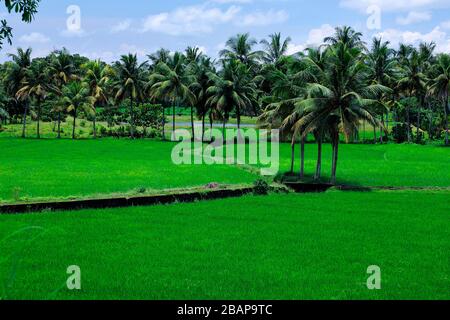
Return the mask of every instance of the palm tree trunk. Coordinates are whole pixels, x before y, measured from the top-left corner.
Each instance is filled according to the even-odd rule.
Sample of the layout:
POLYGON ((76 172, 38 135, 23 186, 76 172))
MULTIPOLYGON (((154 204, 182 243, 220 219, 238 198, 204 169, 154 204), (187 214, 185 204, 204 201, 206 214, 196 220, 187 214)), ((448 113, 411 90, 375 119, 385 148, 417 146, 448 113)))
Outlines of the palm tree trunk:
POLYGON ((60 139, 61 137, 61 132, 60 128, 61 122, 61 111, 59 111, 58 114, 58 137, 56 138, 60 139))
POLYGON ((317 161, 316 172, 314 178, 314 179, 316 182, 320 180, 321 178, 322 157, 322 134, 320 131, 317 135, 318 153, 318 157, 317 161))
POLYGON ((433 132, 433 110, 432 105, 430 101, 428 101, 428 107, 430 111, 429 118, 429 126, 428 130, 429 134, 429 139, 433 140, 434 136, 432 130, 433 132))
POLYGON ((165 116, 165 107, 163 104, 162 109, 162 119, 163 117, 162 122, 162 139, 164 142, 166 138, 165 135, 165 128, 166 124, 165 119, 166 121, 165 116))
POLYGON ((333 149, 332 156, 333 157, 332 162, 331 185, 332 184, 336 184, 337 168, 338 159, 339 143, 339 133, 335 134, 334 135, 332 145, 333 149))
POLYGON ((25 101, 24 106, 23 122, 22 137, 23 138, 27 137, 26 136, 26 122, 28 107, 28 101, 25 101))
POLYGON ((191 119, 192 135, 192 141, 195 141, 195 135, 194 120, 193 110, 193 106, 191 105, 190 109, 191 115, 191 119))
POLYGON ((93 109, 94 109, 93 125, 93 138, 95 139, 97 138, 96 127, 96 110, 95 105, 93 109))
POLYGON ((448 118, 448 111, 449 97, 448 90, 445 97, 444 113, 444 117, 445 129, 446 133, 445 134, 445 145, 448 146, 449 144, 449 135, 448 118))
POLYGON ((301 158, 300 175, 300 179, 303 179, 305 175, 305 138, 302 138, 301 141, 301 158))
POLYGON ((205 119, 206 115, 204 113, 202 116, 202 142, 204 142, 205 132, 205 119))
POLYGON ((73 127, 72 138, 74 141, 76 137, 75 136, 76 123, 77 111, 75 107, 74 112, 73 127))
POLYGON ((420 141, 420 134, 421 118, 421 106, 419 106, 418 111, 417 123, 416 138, 416 142, 419 143, 420 141))
POLYGON ((38 98, 37 101, 37 110, 38 108, 37 117, 37 139, 40 139, 40 121, 41 111, 41 107, 40 98, 38 98))
POLYGON ((176 123, 175 113, 176 111, 175 102, 173 102, 172 107, 172 126, 173 124, 172 133, 172 139, 173 141, 175 137, 176 123))
POLYGON ((384 142, 384 137, 383 139, 384 133, 383 129, 385 125, 384 118, 384 112, 382 112, 381 115, 381 122, 382 126, 380 126, 380 141, 382 145, 384 142))
POLYGON ((377 142, 377 129, 375 125, 373 125, 374 139, 374 144, 378 143, 377 142))
POLYGON ((133 97, 131 93, 130 96, 130 109, 131 125, 131 139, 134 139, 134 116, 133 101, 133 97))
POLYGON ((408 142, 410 143, 412 142, 411 135, 411 130, 410 113, 410 108, 408 104, 407 109, 407 132, 408 142))
POLYGON ((293 174, 294 172, 295 156, 295 144, 296 146, 295 135, 292 139, 291 146, 291 164, 290 173, 293 174))

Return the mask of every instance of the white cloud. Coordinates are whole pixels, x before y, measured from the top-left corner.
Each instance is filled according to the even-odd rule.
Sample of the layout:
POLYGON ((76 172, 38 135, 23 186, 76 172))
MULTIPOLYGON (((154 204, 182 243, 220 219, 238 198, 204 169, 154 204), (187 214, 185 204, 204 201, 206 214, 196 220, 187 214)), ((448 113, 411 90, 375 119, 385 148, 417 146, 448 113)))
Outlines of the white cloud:
POLYGON ((25 43, 46 43, 50 42, 50 38, 40 33, 36 32, 32 32, 32 33, 24 35, 19 38, 19 41, 25 43))
POLYGON ((446 32, 442 31, 441 27, 436 27, 431 31, 427 33, 423 33, 410 31, 402 31, 395 29, 389 29, 381 32, 375 36, 381 37, 385 40, 390 41, 393 45, 397 45, 401 43, 417 45, 421 42, 435 42, 437 46, 436 49, 437 52, 450 52, 450 39, 446 32))
POLYGON ((197 6, 181 7, 171 12, 165 12, 150 16, 144 20, 142 31, 145 32, 149 31, 160 32, 172 35, 179 35, 195 33, 208 33, 212 32, 215 25, 221 24, 232 21, 241 10, 241 8, 236 6, 231 6, 226 10, 222 10, 218 8, 207 8, 203 5, 197 6))
POLYGON ((61 33, 60 32, 61 36, 69 38, 76 37, 80 37, 78 38, 84 37, 88 35, 83 29, 72 29, 74 30, 69 29, 65 29, 61 33))
POLYGON ((135 45, 131 45, 125 43, 120 45, 119 52, 122 54, 126 54, 130 53, 135 54, 140 58, 145 57, 147 53, 147 51, 146 50, 135 45))
POLYGON ((304 51, 306 49, 305 45, 300 44, 298 45, 290 43, 288 47, 287 54, 287 55, 291 55, 304 51))
POLYGON ((238 21, 237 24, 243 26, 265 26, 273 24, 276 24, 284 22, 288 20, 289 16, 287 12, 283 10, 276 11, 270 10, 266 12, 257 12, 248 14, 238 21))
POLYGON ((397 18, 396 20, 397 24, 402 25, 408 25, 422 22, 429 21, 432 19, 432 14, 429 12, 424 12, 410 11, 407 16, 402 16, 397 18))
MULTIPOLYGON (((144 20, 141 31, 146 32, 150 31, 163 33, 176 36, 182 35, 204 33, 212 33, 218 25, 228 24, 227 23, 238 26, 251 27, 265 26, 285 22, 289 17, 288 13, 283 10, 273 10, 242 13, 242 7, 236 5, 232 5, 224 9, 217 7, 212 7, 211 2, 201 5, 197 5, 181 7, 169 12, 162 12, 148 17, 144 20)), ((251 1, 247 0, 217 0, 212 2, 227 3, 247 3, 251 1)))
POLYGON ((335 30, 335 28, 328 24, 323 24, 320 28, 314 29, 312 29, 309 33, 308 39, 306 43, 309 46, 319 46, 324 43, 323 42, 324 38, 325 38, 334 34, 335 30))
POLYGON ((450 29, 450 20, 448 21, 446 21, 441 23, 441 27, 445 29, 450 29))
POLYGON ((130 19, 126 19, 126 20, 120 22, 116 25, 112 27, 111 31, 112 33, 116 33, 128 30, 130 27, 132 22, 130 19))
POLYGON ((446 0, 340 0, 340 6, 346 8, 355 9, 364 12, 368 9, 367 8, 373 5, 379 6, 381 10, 386 11, 408 11, 416 9, 426 9, 443 8, 450 7, 450 1, 446 0))
POLYGON ((319 28, 311 29, 308 35, 308 38, 304 44, 297 44, 291 43, 288 48, 288 54, 291 55, 302 51, 309 47, 317 47, 323 44, 325 38, 334 34, 335 30, 332 26, 328 24, 324 24, 319 28))

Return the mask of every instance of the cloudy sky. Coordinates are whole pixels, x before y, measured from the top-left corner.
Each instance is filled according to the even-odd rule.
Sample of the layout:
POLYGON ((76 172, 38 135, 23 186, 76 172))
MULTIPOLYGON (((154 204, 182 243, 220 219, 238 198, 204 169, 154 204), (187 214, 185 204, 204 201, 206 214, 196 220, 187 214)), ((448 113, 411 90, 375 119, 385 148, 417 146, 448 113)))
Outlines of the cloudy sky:
POLYGON ((373 35, 381 35, 396 46, 399 42, 414 43, 421 41, 436 41, 439 51, 450 51, 450 0, 182 0, 138 0, 122 1, 100 0, 42 0, 36 20, 31 24, 23 24, 13 15, 7 15, 2 5, 1 17, 7 19, 14 28, 14 43, 11 47, 7 45, 0 53, 0 60, 4 61, 8 52, 14 51, 16 47, 33 47, 34 56, 42 56, 55 49, 63 47, 91 58, 100 58, 109 62, 115 60, 122 54, 130 52, 136 53, 142 58, 162 47, 172 50, 183 50, 189 45, 199 47, 208 54, 215 57, 228 38, 236 33, 249 32, 259 40, 274 32, 281 32, 285 36, 290 36, 293 40, 290 51, 302 50, 305 46, 318 44, 338 25, 350 25, 363 32, 368 41, 373 35))

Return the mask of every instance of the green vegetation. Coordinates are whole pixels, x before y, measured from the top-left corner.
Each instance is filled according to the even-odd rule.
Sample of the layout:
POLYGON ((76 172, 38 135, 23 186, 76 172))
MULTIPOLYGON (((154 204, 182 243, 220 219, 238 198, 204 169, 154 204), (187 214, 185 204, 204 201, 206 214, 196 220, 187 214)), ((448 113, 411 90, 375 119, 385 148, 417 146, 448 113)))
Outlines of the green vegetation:
POLYGON ((175 205, 108 210, 86 210, 75 212, 0 217, 0 250, 7 253, 0 256, 0 272, 2 283, 14 272, 15 276, 0 296, 12 299, 226 299, 449 299, 449 253, 450 221, 448 217, 448 192, 394 192, 344 193, 331 191, 325 194, 293 195, 276 195, 175 205), (82 271, 82 291, 69 293, 65 287, 67 266, 78 264, 82 271), (378 264, 382 270, 382 290, 375 291, 366 290, 367 266, 378 264))
POLYGON ((2 160, 0 164, 0 201, 32 200, 38 198, 68 198, 92 196, 111 193, 127 193, 145 187, 147 191, 179 188, 200 187, 212 182, 217 182, 221 184, 251 184, 256 180, 256 176, 232 166, 209 166, 205 165, 195 166, 186 165, 182 166, 177 166, 171 162, 171 154, 174 144, 157 141, 140 140, 136 141, 111 139, 75 141, 67 140, 25 140, 14 138, 7 139, 3 137, 0 141, 0 146, 2 150, 2 160))

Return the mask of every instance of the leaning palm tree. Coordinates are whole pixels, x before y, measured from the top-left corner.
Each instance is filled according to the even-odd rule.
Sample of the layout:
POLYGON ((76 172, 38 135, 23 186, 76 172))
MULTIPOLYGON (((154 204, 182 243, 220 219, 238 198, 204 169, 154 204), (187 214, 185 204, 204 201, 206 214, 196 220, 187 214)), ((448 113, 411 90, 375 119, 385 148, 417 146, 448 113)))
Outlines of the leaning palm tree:
POLYGON ((17 93, 17 98, 23 101, 24 100, 33 98, 36 102, 37 112, 37 138, 40 139, 40 128, 41 106, 44 101, 47 97, 50 91, 54 89, 49 80, 48 70, 46 61, 42 59, 35 59, 27 71, 26 76, 23 81, 21 89, 17 93))
POLYGON ((114 74, 113 69, 104 63, 99 60, 91 61, 81 66, 85 73, 83 80, 89 89, 89 94, 95 101, 93 109, 93 136, 95 140, 97 136, 96 127, 96 120, 97 108, 98 104, 102 103, 106 103, 108 101, 107 94, 107 88, 108 82, 112 78, 114 74))
MULTIPOLYGON (((7 91, 10 95, 15 97, 17 93, 20 89, 25 78, 28 70, 31 64, 31 59, 32 49, 23 50, 22 48, 18 48, 16 54, 11 54, 7 55, 14 61, 10 66, 9 64, 6 74, 5 82, 7 91)), ((25 138, 26 134, 26 120, 28 112, 29 104, 28 99, 24 99, 22 103, 23 109, 23 115, 22 138, 25 138)))
POLYGON ((115 77, 114 81, 116 92, 115 97, 117 101, 123 101, 128 98, 130 99, 130 114, 131 138, 134 138, 135 125, 134 122, 134 102, 139 101, 142 96, 145 83, 142 77, 142 70, 146 63, 139 64, 136 54, 130 54, 126 55, 122 55, 121 59, 114 64, 115 77))
POLYGON ((73 118, 72 139, 76 138, 75 130, 76 128, 76 122, 78 111, 83 110, 87 114, 92 113, 94 108, 95 100, 89 93, 89 89, 86 84, 78 81, 74 81, 63 87, 63 96, 62 103, 68 112, 73 112, 73 118))
POLYGON ((431 89, 434 94, 440 98, 443 104, 444 114, 445 141, 445 145, 449 146, 449 132, 448 123, 449 103, 450 81, 450 54, 442 54, 437 57, 437 62, 434 66, 434 72, 436 76, 432 81, 431 89))
POLYGON ((264 62, 270 64, 274 64, 278 62, 280 58, 282 58, 287 53, 289 45, 292 39, 289 37, 282 41, 281 33, 275 33, 270 35, 269 36, 269 41, 265 39, 260 42, 264 48, 264 52, 262 58, 264 62))
MULTIPOLYGON (((177 101, 190 104, 191 110, 191 116, 193 113, 193 107, 195 103, 195 96, 189 88, 190 84, 193 83, 193 76, 187 72, 186 67, 185 58, 182 54, 177 52, 170 61, 170 65, 163 62, 161 62, 156 66, 153 74, 151 74, 148 86, 151 98, 154 100, 161 100, 168 97, 172 104, 172 120, 173 128, 172 139, 174 137, 176 126, 175 117, 176 111, 175 106, 177 101)), ((192 125, 193 140, 195 137, 194 127, 192 125)))

